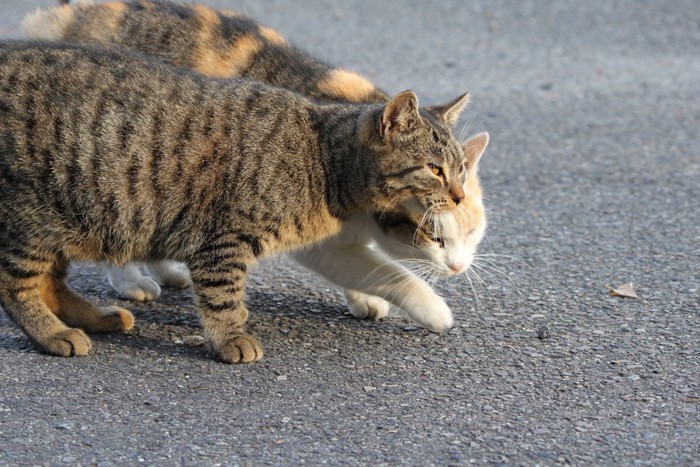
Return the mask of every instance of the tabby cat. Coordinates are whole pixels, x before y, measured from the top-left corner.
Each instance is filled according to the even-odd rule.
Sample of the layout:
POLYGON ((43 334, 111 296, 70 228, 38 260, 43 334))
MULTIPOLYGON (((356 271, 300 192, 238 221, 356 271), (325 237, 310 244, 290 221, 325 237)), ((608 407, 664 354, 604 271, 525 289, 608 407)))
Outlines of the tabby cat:
POLYGON ((297 94, 258 82, 209 78, 123 51, 47 43, 4 42, 0 48, 0 305, 42 351, 59 356, 86 355, 91 345, 86 333, 125 330, 133 326, 133 315, 122 309, 99 310, 67 287, 64 280, 70 261, 101 260, 123 265, 130 261, 180 260, 189 268, 207 342, 223 362, 252 362, 262 358, 261 346, 244 328, 248 315, 243 299, 247 272, 259 257, 304 246, 338 234, 345 223, 360 215, 403 205, 410 213, 444 215, 464 200, 461 182, 464 152, 446 125, 462 103, 435 109, 419 108, 416 94, 406 90, 385 104, 316 104, 297 94))
MULTIPOLYGON (((214 10, 202 5, 186 5, 142 0, 57 8, 28 15, 24 22, 25 31, 32 38, 113 44, 137 50, 157 57, 171 64, 192 69, 209 76, 253 78, 296 91, 318 100, 348 102, 385 103, 389 97, 358 74, 331 67, 289 44, 279 33, 235 12, 214 10)), ((488 141, 488 135, 480 134, 465 143, 468 169, 465 186, 466 198, 454 213, 429 219, 391 208, 379 214, 357 216, 345 226, 342 235, 293 255, 299 262, 342 287, 352 315, 380 319, 387 315, 390 301, 423 325, 440 329, 451 325, 452 315, 446 304, 428 285, 369 245, 376 241, 389 255, 442 277, 458 274, 468 269, 485 228, 485 219, 476 167, 488 141)), ((139 300, 156 299, 160 292, 158 283, 183 287, 188 284, 187 272, 174 263, 148 263, 147 268, 156 281, 142 274, 136 264, 109 268, 110 282, 123 297, 139 300)), ((455 112, 448 123, 453 125, 459 113, 455 112)))

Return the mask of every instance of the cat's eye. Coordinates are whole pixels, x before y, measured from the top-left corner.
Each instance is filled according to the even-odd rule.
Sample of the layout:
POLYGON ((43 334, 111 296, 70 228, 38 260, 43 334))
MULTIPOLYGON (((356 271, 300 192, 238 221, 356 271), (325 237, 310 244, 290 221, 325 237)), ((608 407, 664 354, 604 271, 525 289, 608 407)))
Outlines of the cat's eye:
POLYGON ((427 165, 430 170, 434 175, 439 177, 443 177, 443 172, 442 167, 432 163, 428 163, 427 165))
POLYGON ((459 171, 460 174, 463 174, 466 169, 466 163, 462 163, 460 166, 459 171))
POLYGON ((443 238, 438 237, 434 237, 432 240, 439 245, 439 247, 444 249, 445 247, 445 243, 443 238))

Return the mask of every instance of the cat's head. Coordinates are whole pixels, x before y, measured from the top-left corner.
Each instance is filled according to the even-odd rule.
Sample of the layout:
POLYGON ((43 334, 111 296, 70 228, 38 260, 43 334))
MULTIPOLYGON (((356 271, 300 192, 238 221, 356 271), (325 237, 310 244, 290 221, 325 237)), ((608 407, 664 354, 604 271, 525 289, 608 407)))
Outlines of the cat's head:
POLYGON ((416 269, 431 273, 440 277, 447 277, 459 274, 467 270, 473 261, 477 246, 483 237, 486 227, 486 218, 482 200, 482 191, 477 173, 478 163, 489 141, 489 133, 481 133, 467 140, 462 146, 466 159, 463 183, 464 199, 452 210, 435 213, 416 213, 402 207, 374 214, 375 220, 385 235, 376 237, 382 249, 397 259, 407 260, 407 266, 416 266, 416 269))
POLYGON ((467 93, 444 105, 419 108, 417 95, 410 90, 399 94, 364 120, 358 133, 364 146, 372 153, 372 159, 376 165, 375 195, 374 200, 376 210, 392 209, 400 205, 410 212, 421 215, 426 212, 437 214, 457 208, 465 198, 464 185, 466 174, 466 161, 462 146, 453 135, 452 127, 469 100, 467 93))

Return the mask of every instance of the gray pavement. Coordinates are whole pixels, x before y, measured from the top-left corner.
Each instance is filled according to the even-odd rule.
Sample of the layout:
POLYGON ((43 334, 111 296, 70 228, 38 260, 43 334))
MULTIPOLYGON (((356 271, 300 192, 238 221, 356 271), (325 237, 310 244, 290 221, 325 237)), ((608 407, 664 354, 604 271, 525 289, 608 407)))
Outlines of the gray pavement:
MULTIPOLYGON (((156 304, 118 302, 96 265, 75 265, 71 278, 72 285, 98 303, 120 303, 133 310, 138 322, 131 334, 96 337, 92 356, 76 360, 38 355, 5 314, 0 315, 0 464, 197 465, 325 464, 492 465, 698 465, 700 457, 700 85, 700 9, 694 0, 680 1, 424 1, 318 0, 299 2, 245 0, 230 4, 282 31, 290 40, 322 57, 366 74, 389 92, 413 88, 425 102, 437 102, 469 89, 474 101, 461 122, 472 132, 488 130, 493 140, 480 166, 491 223, 482 251, 500 254, 500 273, 485 275, 471 287, 464 277, 437 284, 455 312, 456 326, 442 335, 422 330, 395 312, 383 323, 358 322, 346 314, 338 293, 284 258, 260 265, 248 288, 253 330, 261 337, 267 355, 259 365, 231 366, 212 361, 203 353, 192 295, 187 291, 167 290, 156 304), (640 299, 610 297, 608 287, 633 281, 640 299)), ((17 36, 17 20, 41 2, 0 0, 0 34, 17 36)))

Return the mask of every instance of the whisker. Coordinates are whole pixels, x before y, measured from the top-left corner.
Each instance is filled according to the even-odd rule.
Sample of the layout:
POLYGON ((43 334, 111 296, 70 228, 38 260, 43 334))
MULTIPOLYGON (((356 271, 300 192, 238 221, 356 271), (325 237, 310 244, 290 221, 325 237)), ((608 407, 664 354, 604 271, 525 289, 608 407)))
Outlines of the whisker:
POLYGON ((424 223, 432 214, 431 213, 432 208, 429 208, 424 214, 417 226, 412 240, 412 245, 415 247, 417 243, 416 241, 424 223))
POLYGON ((513 279, 504 272, 490 265, 480 264, 472 264, 472 266, 483 274, 484 274, 495 280, 501 280, 501 278, 505 278, 517 291, 518 287, 517 285, 513 280, 513 279))
POLYGON ((399 195, 396 195, 395 197, 391 199, 387 205, 383 209, 380 213, 379 216, 380 219, 384 216, 389 208, 393 206, 391 205, 398 199, 399 195))
POLYGON ((506 258, 506 259, 521 263, 524 265, 529 266, 522 258, 517 257, 508 255, 491 253, 486 253, 488 254, 475 254, 474 257, 477 258, 492 258, 490 259, 499 258, 506 258))
POLYGON ((495 303, 499 303, 498 302, 496 298, 491 291, 486 283, 479 275, 476 270, 471 270, 472 273, 475 279, 479 281, 487 292, 488 292, 492 299, 495 303))
POLYGON ((465 276, 468 281, 473 294, 478 309, 481 309, 481 303, 477 293, 470 275, 472 271, 468 269, 466 272, 465 276))

